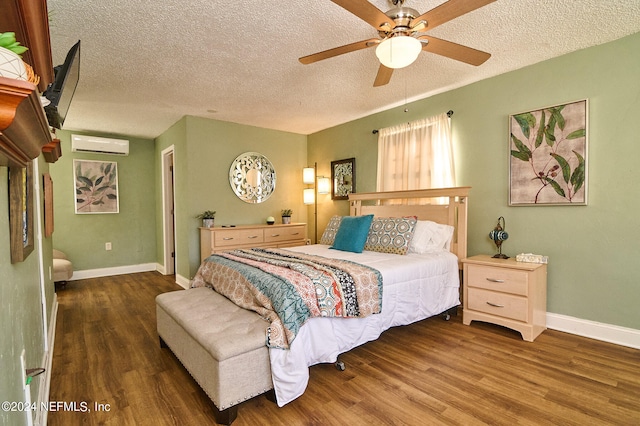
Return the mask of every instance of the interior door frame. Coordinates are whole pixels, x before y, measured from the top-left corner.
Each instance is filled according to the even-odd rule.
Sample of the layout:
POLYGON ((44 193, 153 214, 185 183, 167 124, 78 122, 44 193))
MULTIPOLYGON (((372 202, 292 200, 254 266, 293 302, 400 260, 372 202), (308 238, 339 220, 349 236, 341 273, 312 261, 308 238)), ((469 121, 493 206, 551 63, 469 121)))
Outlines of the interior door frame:
POLYGON ((161 157, 162 165, 162 188, 163 250, 164 275, 172 275, 176 273, 177 255, 175 248, 175 231, 176 227, 175 220, 175 157, 174 146, 172 145, 162 151, 161 157))

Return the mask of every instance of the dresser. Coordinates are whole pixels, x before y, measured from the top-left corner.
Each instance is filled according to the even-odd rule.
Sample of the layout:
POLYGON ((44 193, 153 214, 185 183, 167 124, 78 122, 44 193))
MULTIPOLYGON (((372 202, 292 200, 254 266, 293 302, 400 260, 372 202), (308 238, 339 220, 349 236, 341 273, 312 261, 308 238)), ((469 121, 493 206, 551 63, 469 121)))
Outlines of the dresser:
POLYGON ((463 259, 463 324, 468 325, 473 321, 482 321, 507 327, 520 332, 524 340, 531 342, 546 329, 546 305, 547 265, 522 262, 518 262, 514 259, 495 259, 488 255, 479 255, 463 259))
POLYGON ((201 254, 201 261, 213 253, 242 248, 266 247, 273 248, 279 248, 305 245, 307 242, 307 225, 303 223, 291 223, 293 224, 255 225, 242 225, 234 227, 226 227, 200 228, 201 254))

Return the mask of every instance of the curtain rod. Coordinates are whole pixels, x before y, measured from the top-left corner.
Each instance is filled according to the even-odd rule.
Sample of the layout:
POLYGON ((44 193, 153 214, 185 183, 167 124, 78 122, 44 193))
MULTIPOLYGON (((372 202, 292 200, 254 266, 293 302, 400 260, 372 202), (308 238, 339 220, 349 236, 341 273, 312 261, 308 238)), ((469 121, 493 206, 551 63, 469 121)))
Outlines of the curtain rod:
MULTIPOLYGON (((454 114, 454 111, 452 110, 448 110, 450 111, 446 111, 448 112, 446 113, 449 118, 454 114)), ((374 129, 373 131, 372 129, 372 134, 378 134, 379 130, 378 129, 374 129)))

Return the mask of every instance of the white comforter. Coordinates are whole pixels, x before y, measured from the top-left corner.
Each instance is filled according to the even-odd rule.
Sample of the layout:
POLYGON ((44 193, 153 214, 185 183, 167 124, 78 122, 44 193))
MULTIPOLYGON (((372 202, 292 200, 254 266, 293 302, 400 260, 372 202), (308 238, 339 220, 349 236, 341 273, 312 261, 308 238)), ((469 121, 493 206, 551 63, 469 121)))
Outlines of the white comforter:
POLYGON ((409 324, 443 312, 459 304, 459 278, 457 257, 448 251, 426 254, 409 254, 404 256, 366 251, 360 254, 329 249, 327 245, 310 245, 291 248, 289 250, 322 256, 349 260, 370 266, 381 272, 383 279, 383 298, 382 313, 362 318, 312 318, 303 325, 292 344, 289 350, 270 348, 270 354, 272 377, 278 405, 282 406, 302 395, 307 387, 309 376, 309 366, 320 363, 335 362, 340 354, 369 341, 377 339, 382 332, 393 326, 409 324))

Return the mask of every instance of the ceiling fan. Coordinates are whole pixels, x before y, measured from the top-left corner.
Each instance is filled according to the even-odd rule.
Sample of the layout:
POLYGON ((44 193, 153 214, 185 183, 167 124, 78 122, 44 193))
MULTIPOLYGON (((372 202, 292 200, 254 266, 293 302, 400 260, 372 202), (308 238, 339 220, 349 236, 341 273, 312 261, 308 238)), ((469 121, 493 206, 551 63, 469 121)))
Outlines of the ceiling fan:
POLYGON ((491 54, 428 35, 425 32, 460 16, 491 3, 497 0, 449 0, 421 15, 414 9, 403 6, 404 0, 388 0, 396 7, 384 13, 366 0, 330 0, 376 28, 380 37, 361 41, 334 48, 299 58, 301 64, 309 64, 350 52, 376 46, 376 53, 381 63, 373 87, 381 86, 389 83, 394 69, 410 65, 417 57, 422 50, 477 66, 485 62, 491 54))

